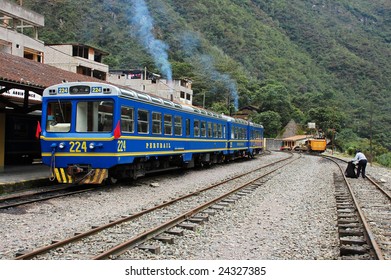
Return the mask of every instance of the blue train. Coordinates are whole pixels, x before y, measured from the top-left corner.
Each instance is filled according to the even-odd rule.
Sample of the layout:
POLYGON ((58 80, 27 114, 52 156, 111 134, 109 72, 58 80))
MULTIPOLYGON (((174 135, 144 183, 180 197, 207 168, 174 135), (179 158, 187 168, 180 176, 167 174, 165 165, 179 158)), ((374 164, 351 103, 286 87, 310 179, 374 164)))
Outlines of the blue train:
POLYGON ((207 164, 217 163, 241 157, 252 157, 263 150, 263 126, 194 107, 173 102, 128 89, 120 88, 109 84, 85 82, 74 82, 55 85, 44 90, 42 104, 42 119, 39 127, 43 163, 51 167, 53 178, 62 183, 97 184, 104 182, 114 182, 121 178, 136 178, 151 172, 181 167, 186 168, 207 164))

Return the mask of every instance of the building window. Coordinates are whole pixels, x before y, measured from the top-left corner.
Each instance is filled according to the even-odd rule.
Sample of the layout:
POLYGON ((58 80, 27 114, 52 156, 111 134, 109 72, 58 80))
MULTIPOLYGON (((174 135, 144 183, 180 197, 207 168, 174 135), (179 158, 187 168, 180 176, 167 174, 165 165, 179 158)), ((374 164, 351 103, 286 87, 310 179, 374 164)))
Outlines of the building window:
POLYGON ((77 66, 76 72, 79 74, 81 74, 87 76, 91 76, 92 74, 92 70, 93 69, 82 66, 77 66))
POLYGON ((102 57, 103 57, 101 53, 99 53, 95 52, 94 57, 94 61, 97 62, 101 63, 102 61, 102 57))
POLYGON ((89 48, 82 46, 73 46, 73 56, 76 56, 81 57, 87 59, 88 59, 89 49, 89 48))

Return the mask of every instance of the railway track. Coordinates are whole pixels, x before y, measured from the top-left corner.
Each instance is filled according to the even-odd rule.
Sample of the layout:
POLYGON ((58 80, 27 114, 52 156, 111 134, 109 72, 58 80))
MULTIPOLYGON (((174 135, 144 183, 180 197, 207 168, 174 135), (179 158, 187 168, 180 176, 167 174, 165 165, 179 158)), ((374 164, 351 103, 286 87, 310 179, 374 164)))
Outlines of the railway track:
POLYGON ((42 201, 44 201, 55 198, 77 194, 90 191, 100 187, 92 187, 87 185, 86 187, 76 186, 70 186, 58 185, 56 186, 52 186, 49 188, 45 188, 41 190, 37 191, 31 191, 9 195, 5 195, 0 197, 0 209, 5 209, 42 201))
MULTIPOLYGON (((39 248, 31 252, 26 252, 16 257, 16 259, 113 259, 130 249, 147 245, 147 240, 156 239, 166 242, 173 242, 173 236, 182 234, 183 228, 195 230, 198 224, 207 220, 208 216, 241 198, 242 196, 250 194, 255 189, 260 186, 267 176, 279 170, 299 158, 301 156, 292 154, 286 158, 268 165, 262 166, 251 171, 204 188, 140 212, 127 215, 101 226, 94 226, 91 230, 81 233, 75 233, 75 236, 59 241, 54 239, 52 244, 39 248), (114 245, 110 240, 117 240, 114 245)), ((158 251, 159 248, 144 247, 145 249, 158 251)))
POLYGON ((336 197, 337 203, 338 225, 341 249, 341 259, 368 259, 391 260, 391 198, 390 191, 379 184, 370 176, 367 175, 367 179, 354 179, 346 178, 344 174, 344 169, 347 163, 340 159, 325 157, 337 164, 342 174, 335 175, 336 197))
MULTIPOLYGON (((59 185, 55 185, 48 187, 44 187, 40 190, 33 191, 29 191, 7 195, 0 196, 0 210, 19 206, 37 202, 49 200, 55 198, 88 192, 94 190, 98 190, 104 187, 103 186, 81 185, 65 185, 61 184, 59 185)), ((178 168, 173 169, 178 171, 178 168)), ((154 173, 160 173, 160 171, 154 173)))

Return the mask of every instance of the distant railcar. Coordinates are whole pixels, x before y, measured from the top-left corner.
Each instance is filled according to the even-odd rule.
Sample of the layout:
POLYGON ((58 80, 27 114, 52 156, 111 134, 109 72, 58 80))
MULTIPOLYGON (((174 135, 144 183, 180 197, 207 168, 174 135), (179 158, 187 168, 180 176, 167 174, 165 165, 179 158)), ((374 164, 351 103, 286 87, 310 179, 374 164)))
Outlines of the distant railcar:
POLYGON ((317 153, 321 153, 325 151, 326 149, 327 143, 326 139, 322 138, 323 139, 312 139, 308 140, 308 151, 317 153))
POLYGON ((151 172, 180 167, 189 167, 220 162, 246 156, 251 157, 263 150, 263 126, 236 119, 202 109, 176 103, 142 93, 102 83, 79 82, 55 85, 45 89, 43 96, 41 142, 43 163, 50 166, 55 177, 61 183, 100 184, 105 180, 112 181, 122 178, 136 178, 151 172))

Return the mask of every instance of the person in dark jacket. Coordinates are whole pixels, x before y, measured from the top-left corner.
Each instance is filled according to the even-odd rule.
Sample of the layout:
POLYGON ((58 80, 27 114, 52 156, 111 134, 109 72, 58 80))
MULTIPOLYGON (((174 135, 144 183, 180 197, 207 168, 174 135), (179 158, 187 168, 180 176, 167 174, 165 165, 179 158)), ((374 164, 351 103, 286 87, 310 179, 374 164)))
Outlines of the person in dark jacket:
POLYGON ((351 160, 357 164, 357 178, 359 178, 361 172, 363 178, 366 178, 365 172, 367 163, 367 159, 365 155, 359 150, 356 150, 356 154, 353 160, 351 160))

